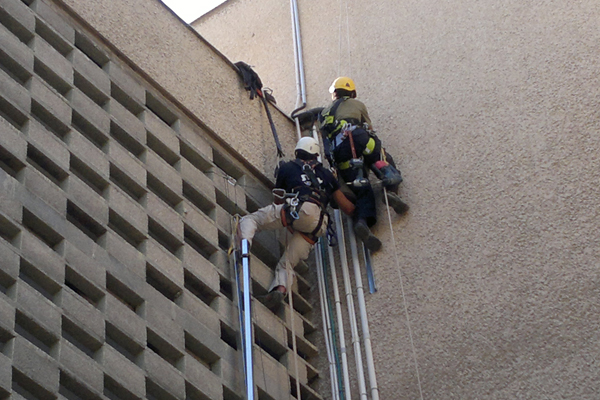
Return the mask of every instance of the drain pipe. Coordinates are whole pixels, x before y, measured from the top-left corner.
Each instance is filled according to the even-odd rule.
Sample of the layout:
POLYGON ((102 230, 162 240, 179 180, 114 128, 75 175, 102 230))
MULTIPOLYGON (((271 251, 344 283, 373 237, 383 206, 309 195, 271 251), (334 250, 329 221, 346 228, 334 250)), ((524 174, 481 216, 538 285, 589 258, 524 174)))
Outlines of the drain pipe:
POLYGON ((291 112, 291 118, 295 119, 298 138, 301 138, 301 131, 300 126, 296 113, 306 107, 306 90, 302 49, 301 34, 300 29, 297 0, 291 0, 290 3, 291 9, 292 25, 294 48, 294 55, 295 67, 297 94, 296 108, 291 112))
POLYGON ((247 239, 243 239, 241 243, 241 251, 243 271, 243 290, 244 323, 243 340, 244 344, 243 348, 245 360, 246 394, 248 400, 255 400, 254 385, 254 375, 253 371, 254 367, 253 358, 253 344, 252 325, 251 302, 251 293, 249 255, 250 246, 247 239))
POLYGON ((356 313, 354 306, 354 302, 352 294, 352 290, 345 244, 344 239, 344 230, 340 212, 337 209, 335 213, 336 225, 336 229, 338 237, 338 244, 342 268, 342 273, 346 295, 347 304, 352 341, 355 358, 359 391, 360 400, 367 400, 367 394, 360 340, 358 331, 356 313))
POLYGON ((324 335, 325 343, 329 365, 332 394, 332 400, 339 400, 339 395, 338 391, 339 383, 337 377, 337 367, 334 354, 335 350, 333 346, 333 331, 331 323, 329 310, 326 299, 327 295, 323 262, 323 249, 321 245, 322 238, 320 239, 315 249, 315 258, 317 269, 317 275, 321 309, 324 335))
MULTIPOLYGON (((351 400, 350 382, 349 373, 345 335, 344 331, 342 307, 337 278, 337 274, 335 266, 335 256, 332 247, 328 247, 328 253, 330 262, 332 283, 338 327, 338 332, 343 376, 345 395, 345 400, 351 400)), ((339 214, 339 210, 335 210, 336 215, 339 214)), ((338 243, 340 239, 338 236, 338 243)))
POLYGON ((371 400, 379 400, 379 394, 376 377, 375 367, 368 321, 364 291, 360 267, 356 237, 354 233, 353 224, 349 218, 348 222, 349 228, 349 236, 355 279, 359 312, 361 322, 362 334, 365 352, 371 395, 371 400))

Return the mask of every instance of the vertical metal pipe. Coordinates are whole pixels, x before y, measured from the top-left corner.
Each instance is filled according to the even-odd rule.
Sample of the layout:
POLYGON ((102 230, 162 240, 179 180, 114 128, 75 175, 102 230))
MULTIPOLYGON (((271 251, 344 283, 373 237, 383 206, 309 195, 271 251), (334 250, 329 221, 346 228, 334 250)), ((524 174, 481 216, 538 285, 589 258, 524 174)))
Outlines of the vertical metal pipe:
MULTIPOLYGON (((340 347, 345 395, 345 399, 351 400, 350 383, 346 344, 343 321, 342 309, 335 265, 335 259, 333 250, 330 246, 328 250, 331 268, 332 285, 334 294, 334 298, 336 311, 336 315, 338 323, 338 332, 340 347)), ((338 243, 343 239, 343 235, 340 236, 338 232, 338 243)), ((339 210, 335 210, 335 213, 339 213, 339 210)))
POLYGON ((252 325, 251 302, 251 284, 249 258, 249 243, 247 239, 242 239, 241 244, 243 276, 243 281, 244 331, 244 344, 243 348, 245 360, 245 366, 246 386, 247 400, 254 400, 254 393, 253 354, 252 325))
POLYGON ((290 0, 292 23, 292 28, 294 49, 295 71, 296 75, 297 95, 296 109, 291 112, 292 118, 294 118, 296 113, 306 106, 306 96, 305 77, 303 60, 301 36, 297 0, 290 0))
POLYGON ((353 223, 349 219, 349 237, 351 249, 352 259, 355 277, 355 282, 357 293, 357 297, 361 322, 362 332, 363 339, 367 364, 367 370, 369 379, 371 395, 371 400, 379 400, 379 394, 374 363, 368 320, 366 308, 366 304, 358 255, 356 239, 353 228, 353 223))
POLYGON ((340 257, 342 265, 342 273, 346 295, 352 339, 356 365, 359 390, 359 395, 361 400, 367 400, 367 394, 366 385, 362 360, 362 355, 360 341, 357 324, 356 312, 354 306, 354 301, 352 295, 351 283, 344 239, 344 231, 340 213, 337 209, 335 213, 336 223, 336 228, 338 236, 341 240, 339 240, 339 245, 340 257))
POLYGON ((335 364, 332 335, 333 336, 330 320, 330 315, 326 297, 328 294, 326 290, 324 269, 323 266, 323 250, 319 243, 315 248, 315 258, 317 269, 317 274, 319 291, 323 325, 325 343, 329 365, 331 383, 332 393, 332 399, 337 400, 339 399, 338 387, 339 383, 337 377, 337 365, 335 364))

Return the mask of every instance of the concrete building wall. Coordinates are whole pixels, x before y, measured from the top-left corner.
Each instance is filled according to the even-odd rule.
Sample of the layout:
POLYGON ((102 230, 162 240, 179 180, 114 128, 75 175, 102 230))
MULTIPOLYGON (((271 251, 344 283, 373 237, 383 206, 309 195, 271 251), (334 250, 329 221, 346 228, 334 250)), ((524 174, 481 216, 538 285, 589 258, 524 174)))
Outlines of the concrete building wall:
MULTIPOLYGON (((380 291, 367 297, 381 394, 384 399, 420 398, 398 274, 402 275, 423 393, 425 399, 484 399, 595 398, 600 372, 598 365, 599 235, 598 230, 599 94, 600 7, 596 1, 561 2, 477 1, 346 1, 325 3, 314 0, 299 0, 307 82, 309 107, 322 106, 329 102, 327 88, 337 75, 349 75, 356 80, 359 98, 367 104, 377 132, 398 162, 405 178, 400 192, 412 208, 406 217, 391 216, 396 243, 392 243, 384 208, 375 232, 384 242, 384 250, 372 257, 380 291)), ((281 1, 233 0, 194 23, 194 27, 229 58, 250 60, 289 113, 294 103, 293 64, 272 62, 271 54, 292 54, 291 39, 281 46, 281 37, 291 37, 289 12, 278 14, 281 1), (239 23, 243 19, 267 23, 239 23)))
MULTIPOLYGON (((239 333, 234 279, 227 255, 235 214, 244 214, 270 202, 271 178, 276 159, 272 135, 262 104, 250 100, 231 64, 158 2, 0 0, 0 399, 171 400, 235 400, 244 397, 242 358, 236 338, 239 333)), ((319 351, 311 342, 311 305, 305 297, 310 293, 305 268, 298 277, 296 312, 283 309, 275 315, 255 299, 266 293, 281 247, 275 234, 256 236, 252 256, 253 309, 255 333, 254 357, 258 399, 291 399, 291 383, 299 379, 305 398, 317 398, 311 387, 319 351), (300 356, 290 350, 293 323, 300 356), (299 358, 298 376, 291 366, 299 358)), ((272 113, 286 151, 290 152, 297 133, 291 121, 275 108, 272 113)))

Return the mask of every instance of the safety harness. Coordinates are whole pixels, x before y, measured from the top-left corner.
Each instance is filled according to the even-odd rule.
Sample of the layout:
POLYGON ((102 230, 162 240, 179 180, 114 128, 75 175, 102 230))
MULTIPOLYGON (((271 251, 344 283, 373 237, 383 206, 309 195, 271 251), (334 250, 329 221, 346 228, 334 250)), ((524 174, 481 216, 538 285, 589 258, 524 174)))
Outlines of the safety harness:
MULTIPOLYGON (((364 128, 370 136, 365 148, 360 156, 372 154, 376 146, 375 136, 374 132, 369 129, 360 121, 354 118, 346 118, 338 121, 335 117, 337 110, 341 104, 349 98, 348 96, 335 100, 330 109, 326 111, 320 116, 321 128, 325 133, 328 139, 330 145, 326 152, 326 156, 330 159, 331 154, 337 146, 339 146, 343 140, 350 137, 353 154, 353 158, 357 159, 358 154, 355 154, 354 145, 352 141, 352 132, 358 128, 364 128)), ((344 170, 355 166, 351 159, 337 164, 338 170, 344 170)))
POLYGON ((293 224, 299 217, 298 213, 305 202, 309 202, 317 205, 320 209, 320 214, 318 222, 315 228, 310 233, 298 231, 308 243, 315 244, 318 239, 317 234, 320 230, 326 214, 328 217, 328 237, 330 232, 330 227, 332 230, 331 220, 326 210, 327 200, 327 194, 316 175, 314 170, 320 163, 315 160, 308 161, 297 159, 292 161, 299 166, 304 174, 309 178, 310 184, 295 187, 291 189, 291 193, 286 193, 287 200, 281 210, 281 218, 283 226, 287 228, 292 234, 294 231, 293 224))

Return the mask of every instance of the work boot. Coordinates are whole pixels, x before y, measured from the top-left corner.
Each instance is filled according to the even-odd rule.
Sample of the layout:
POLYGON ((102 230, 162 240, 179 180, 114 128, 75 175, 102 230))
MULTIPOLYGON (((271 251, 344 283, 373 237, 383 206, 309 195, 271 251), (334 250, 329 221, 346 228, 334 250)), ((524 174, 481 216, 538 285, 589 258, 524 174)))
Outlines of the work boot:
POLYGON ((380 240, 376 236, 372 234, 364 219, 359 219, 354 226, 354 231, 357 237, 365 244, 366 248, 372 252, 376 252, 380 249, 382 244, 380 240))
MULTIPOLYGON (((390 191, 386 192, 387 201, 390 207, 392 207, 394 210, 398 215, 402 215, 406 213, 409 209, 409 206, 401 200, 399 196, 397 194, 390 191)), ((385 199, 384 197, 383 201, 385 204, 385 199)))
POLYGON ((272 311, 276 311, 280 306, 285 296, 285 287, 279 286, 267 294, 265 298, 264 305, 272 311))

